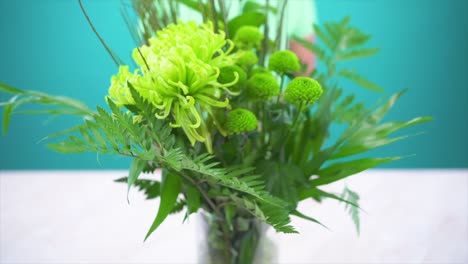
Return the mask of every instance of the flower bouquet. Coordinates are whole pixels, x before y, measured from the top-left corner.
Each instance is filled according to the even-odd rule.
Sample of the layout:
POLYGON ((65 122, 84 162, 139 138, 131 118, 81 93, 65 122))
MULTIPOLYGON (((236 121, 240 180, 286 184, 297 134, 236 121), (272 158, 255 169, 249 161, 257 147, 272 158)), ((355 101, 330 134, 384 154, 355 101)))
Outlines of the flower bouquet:
POLYGON ((341 195, 324 191, 320 187, 401 157, 352 157, 365 152, 397 141, 407 136, 389 137, 396 131, 430 120, 427 116, 401 122, 381 122, 385 115, 404 92, 398 93, 385 102, 367 107, 343 87, 342 80, 347 80, 370 90, 382 90, 355 71, 344 66, 341 62, 374 54, 378 50, 365 47, 370 36, 351 26, 349 17, 339 22, 313 26, 319 42, 314 44, 298 37, 292 37, 316 56, 321 64, 311 74, 303 75, 305 66, 294 52, 284 48, 288 40, 283 25, 288 1, 279 1, 276 7, 267 0, 263 3, 252 1, 235 1, 241 11, 236 14, 229 12, 225 1, 179 1, 133 1, 132 7, 137 15, 137 27, 127 19, 132 33, 140 43, 134 50, 132 56, 135 66, 123 64, 100 37, 102 42, 118 66, 118 71, 112 77, 108 95, 105 99, 106 109, 98 106, 94 112, 83 103, 70 98, 23 90, 0 83, 0 91, 14 96, 4 104, 3 128, 6 132, 11 115, 26 104, 44 105, 46 109, 26 111, 33 113, 83 116, 83 122, 67 130, 48 136, 48 140, 58 139, 48 144, 51 149, 63 153, 91 152, 129 156, 132 160, 127 177, 116 180, 144 191, 148 198, 161 198, 158 212, 146 235, 145 240, 160 226, 169 214, 184 210, 187 217, 200 211, 207 224, 208 263, 252 263, 266 226, 270 226, 278 232, 298 233, 290 223, 290 216, 306 219, 316 224, 322 224, 304 212, 297 211, 298 204, 305 199, 333 199, 344 202, 359 231, 359 195, 346 187, 341 195), (332 124, 341 124, 344 129, 334 142, 325 145, 332 124), (201 14, 203 22, 183 21, 182 9, 201 14), (162 176, 139 180, 141 173, 154 173, 159 168, 162 176))

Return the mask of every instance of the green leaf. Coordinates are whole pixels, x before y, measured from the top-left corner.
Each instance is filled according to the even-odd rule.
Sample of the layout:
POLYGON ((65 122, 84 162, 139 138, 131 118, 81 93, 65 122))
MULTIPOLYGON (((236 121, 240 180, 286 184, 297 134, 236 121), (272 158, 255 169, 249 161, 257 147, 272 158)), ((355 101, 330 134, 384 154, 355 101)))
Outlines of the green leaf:
POLYGON ((317 45, 309 41, 297 36, 293 36, 293 39, 298 42, 303 46, 309 50, 313 52, 313 54, 317 56, 318 59, 323 61, 324 60, 327 58, 326 51, 325 51, 317 45))
MULTIPOLYGON (((355 225, 358 236, 360 233, 360 225, 359 210, 359 206, 351 206, 347 203, 345 206, 346 211, 347 210, 351 217, 355 225)), ((357 205, 359 201, 360 197, 359 196, 356 192, 354 192, 347 187, 346 186, 343 192, 342 197, 342 198, 352 203, 357 205)))
POLYGON ((163 180, 161 186, 161 197, 160 204, 157 215, 150 228, 144 240, 145 241, 159 226, 171 212, 176 204, 178 195, 179 195, 181 188, 181 180, 179 176, 175 174, 168 173, 168 174, 163 175, 163 180))
POLYGON ((334 163, 323 169, 320 169, 318 173, 317 173, 319 177, 317 179, 311 180, 311 185, 316 186, 325 185, 358 173, 370 168, 374 167, 387 162, 394 161, 400 159, 400 157, 390 157, 386 158, 367 158, 349 161, 343 162, 334 163))
POLYGON ((408 89, 405 89, 395 94, 384 104, 380 107, 374 111, 368 120, 368 122, 372 124, 376 124, 380 122, 388 112, 394 105, 399 99, 407 90, 408 89))
MULTIPOLYGON (((254 1, 248 1, 244 4, 243 9, 243 13, 254 12, 262 12, 265 10, 266 6, 258 3, 254 1)), ((278 10, 275 8, 271 6, 269 6, 269 11, 273 13, 274 14, 276 14, 278 10)))
POLYGON ((381 87, 373 83, 362 76, 358 74, 353 70, 343 69, 338 74, 338 76, 348 79, 354 82, 360 86, 364 88, 368 89, 372 91, 382 92, 384 89, 381 87))
MULTIPOLYGON (((146 197, 146 199, 152 199, 156 198, 160 196, 160 192, 161 186, 160 182, 158 181, 146 179, 137 179, 134 184, 134 186, 139 188, 138 189, 139 191, 143 191, 146 197)), ((121 177, 123 178, 116 179, 115 182, 118 182, 128 184, 128 177, 121 177)))
POLYGON ((393 143, 413 135, 405 135, 393 138, 387 137, 391 134, 402 129, 426 122, 431 121, 432 117, 419 117, 408 121, 400 122, 388 122, 378 126, 374 126, 364 125, 346 140, 342 147, 335 151, 330 157, 330 159, 335 159, 353 155, 360 153, 393 143))
POLYGON ((4 120, 3 121, 3 134, 6 135, 8 128, 11 115, 13 108, 13 103, 10 103, 6 104, 4 109, 3 116, 4 120))
POLYGON ((329 193, 314 187, 307 189, 303 190, 300 194, 300 199, 303 200, 307 198, 313 198, 317 200, 317 201, 321 201, 321 198, 326 197, 324 198, 329 198, 334 199, 359 208, 359 204, 352 202, 354 201, 349 201, 343 198, 332 193, 329 193))
POLYGON ((44 137, 40 139, 37 143, 39 143, 45 140, 46 140, 57 137, 67 134, 69 134, 73 132, 79 131, 87 126, 81 124, 62 131, 57 132, 44 137))
POLYGON ((335 50, 336 46, 336 41, 335 41, 331 38, 329 38, 326 34, 322 29, 322 28, 317 25, 313 25, 314 31, 315 33, 318 37, 325 45, 328 48, 333 51, 335 50))
POLYGON ((2 92, 14 94, 22 94, 26 93, 26 92, 20 89, 15 88, 4 83, 1 83, 0 81, 0 91, 2 92))
POLYGON ((378 48, 368 48, 366 49, 356 49, 349 51, 341 53, 338 57, 339 60, 345 60, 356 59, 370 56, 375 54, 379 52, 381 50, 378 48))
POLYGON ((280 198, 285 201, 287 201, 292 208, 295 208, 299 199, 298 188, 299 186, 303 186, 307 184, 306 178, 303 172, 299 167, 292 164, 281 163, 266 161, 261 163, 257 166, 257 170, 263 174, 265 181, 266 189, 270 191, 273 195, 280 198))
POLYGON ((128 199, 128 194, 130 190, 130 189, 137 179, 142 172, 145 167, 147 163, 147 161, 136 158, 134 158, 131 164, 129 172, 129 176, 127 180, 127 201, 128 199))
POLYGON ((196 213, 200 207, 201 205, 201 195, 199 191, 194 186, 190 185, 188 185, 187 188, 186 196, 188 211, 189 214, 196 213))
POLYGON ((254 26, 258 27, 265 23, 266 18, 264 14, 263 13, 255 12, 248 12, 240 15, 234 18, 228 22, 228 28, 231 35, 234 36, 238 29, 243 26, 254 26))
POLYGON ((318 224, 326 228, 326 229, 330 229, 329 228, 317 220, 311 217, 307 216, 300 212, 296 210, 295 210, 290 213, 293 215, 301 218, 318 224))
POLYGON ((255 234, 254 230, 249 230, 243 235, 241 241, 240 239, 239 256, 239 263, 243 263, 247 264, 249 263, 253 263, 253 262, 255 255, 257 242, 258 238, 255 234))
POLYGON ((232 220, 233 220, 236 213, 236 211, 237 207, 235 205, 231 204, 227 204, 224 208, 225 215, 226 221, 231 231, 232 230, 233 230, 232 220))

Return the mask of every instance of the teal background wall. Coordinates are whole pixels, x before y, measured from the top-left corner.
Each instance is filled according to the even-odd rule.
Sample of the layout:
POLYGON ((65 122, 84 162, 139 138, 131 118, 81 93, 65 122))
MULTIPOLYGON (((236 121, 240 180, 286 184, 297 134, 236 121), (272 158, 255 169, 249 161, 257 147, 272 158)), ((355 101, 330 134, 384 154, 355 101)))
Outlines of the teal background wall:
MULTIPOLYGON (((385 166, 396 168, 468 168, 468 34, 467 1, 461 0, 438 1, 424 0, 316 0, 317 10, 320 21, 338 20, 347 15, 352 15, 352 24, 373 35, 370 45, 380 47, 383 51, 374 57, 353 65, 371 79, 385 87, 387 92, 380 94, 359 90, 360 96, 369 103, 407 87, 411 88, 389 115, 388 120, 404 120, 420 115, 432 115, 436 121, 406 131, 413 133, 422 131, 426 133, 378 150, 371 154, 384 156, 416 154, 417 155, 385 166)), ((13 1, 0 1, 0 34, 0 81, 25 89, 33 89, 77 98, 84 101, 90 106, 101 105, 108 88, 110 76, 116 72, 115 66, 88 26, 76 1, 48 0, 17 0, 13 1)), ((37 141, 44 136, 75 124, 81 120, 61 117, 50 120, 47 116, 27 116, 15 115, 12 120, 8 135, 0 138, 0 169, 122 169, 128 167, 129 161, 125 158, 101 155, 99 163, 95 154, 62 155, 53 152, 37 141)), ((134 44, 119 13, 119 1, 85 1, 83 1, 98 30, 121 57, 127 61, 134 44)), ((4 95, 0 95, 0 102, 9 98, 4 95)))

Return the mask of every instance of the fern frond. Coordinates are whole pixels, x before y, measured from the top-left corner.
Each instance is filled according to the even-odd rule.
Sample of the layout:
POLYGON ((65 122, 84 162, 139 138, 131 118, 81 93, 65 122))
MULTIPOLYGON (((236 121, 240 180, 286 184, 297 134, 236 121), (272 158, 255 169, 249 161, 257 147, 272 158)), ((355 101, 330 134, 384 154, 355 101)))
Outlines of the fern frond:
MULTIPOLYGON (((360 225, 359 210, 359 206, 353 206, 348 203, 345 204, 345 209, 347 210, 351 217, 355 225, 357 233, 360 234, 360 225)), ((350 203, 358 205, 359 200, 360 198, 358 194, 347 187, 344 188, 341 198, 350 202, 350 203)))

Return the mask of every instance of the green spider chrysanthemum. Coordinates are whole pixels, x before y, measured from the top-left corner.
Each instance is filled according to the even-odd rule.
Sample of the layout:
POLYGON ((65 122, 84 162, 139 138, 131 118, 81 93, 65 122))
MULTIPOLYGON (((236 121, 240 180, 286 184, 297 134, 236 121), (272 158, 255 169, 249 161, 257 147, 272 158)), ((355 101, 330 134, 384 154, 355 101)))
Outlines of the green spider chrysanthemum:
POLYGON ((279 95, 280 91, 280 87, 277 80, 272 74, 268 73, 257 73, 252 76, 247 82, 247 94, 251 99, 264 100, 269 100, 273 96, 279 95))
POLYGON ((281 50, 283 51, 278 51, 272 54, 269 60, 268 67, 272 70, 280 74, 282 74, 299 71, 300 67, 300 63, 298 58, 296 54, 294 52, 287 50, 281 50))
POLYGON ((174 121, 170 124, 174 127, 181 127, 192 144, 198 141, 204 142, 209 152, 211 152, 211 138, 204 120, 204 112, 214 117, 212 108, 229 108, 229 101, 225 94, 236 95, 229 88, 238 82, 239 76, 234 72, 234 78, 229 82, 219 82, 218 78, 222 68, 234 65, 237 58, 231 53, 234 46, 230 40, 226 40, 224 32, 214 33, 211 23, 203 24, 199 26, 194 22, 178 22, 177 26, 173 24, 158 32, 156 37, 149 39, 149 46, 145 45, 134 50, 133 58, 140 68, 133 73, 130 73, 127 66, 120 67, 118 75, 111 78, 112 82, 109 91, 110 97, 117 103, 121 105, 134 103, 127 85, 127 80, 146 99, 158 109, 156 117, 160 119, 172 117, 174 121))
POLYGON ((260 31, 258 27, 252 26, 241 26, 237 31, 235 35, 233 40, 237 47, 241 49, 246 49, 259 48, 263 39, 263 35, 260 31))
POLYGON ((305 105, 314 103, 321 95, 323 91, 320 83, 313 79, 305 77, 299 77, 292 80, 286 87, 284 99, 288 102, 299 105, 305 105))
POLYGON ((229 134, 237 134, 252 131, 256 129, 258 125, 257 117, 250 111, 245 109, 235 109, 229 113, 229 115, 225 124, 225 127, 229 134))

